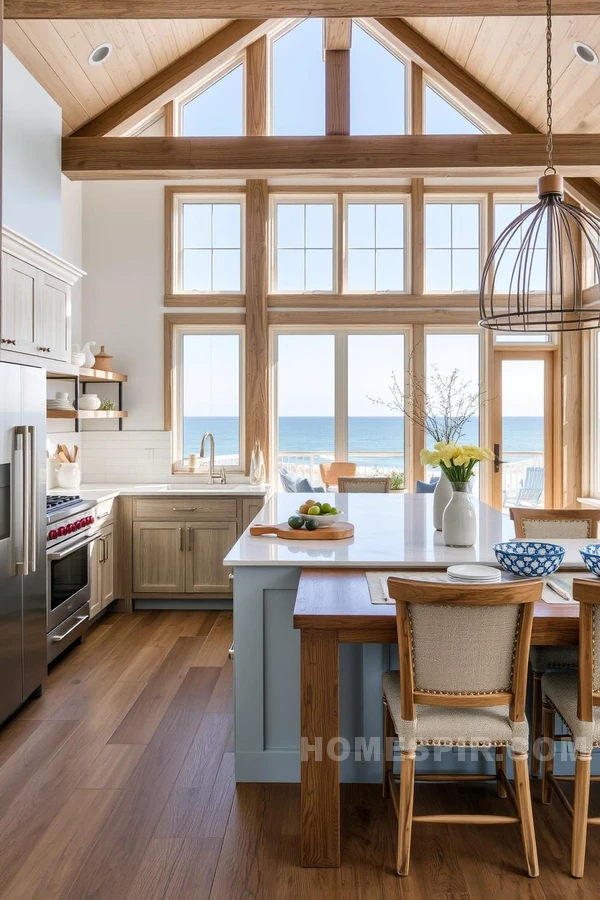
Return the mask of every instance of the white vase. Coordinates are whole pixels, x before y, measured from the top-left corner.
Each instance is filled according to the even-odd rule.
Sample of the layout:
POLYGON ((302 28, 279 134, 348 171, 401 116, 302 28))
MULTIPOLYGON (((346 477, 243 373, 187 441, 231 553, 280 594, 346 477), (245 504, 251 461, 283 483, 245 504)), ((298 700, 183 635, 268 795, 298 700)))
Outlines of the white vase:
POLYGON ((91 394, 82 394, 79 399, 79 408, 88 411, 94 411, 99 409, 101 405, 101 401, 98 395, 90 393, 91 394))
POLYGON ((475 544, 477 532, 477 522, 475 509, 473 505, 471 495, 468 490, 468 483, 452 483, 452 496, 443 513, 442 534, 445 546, 453 547, 470 547, 475 544))
POLYGON ((440 476, 434 491, 433 512, 434 528, 438 531, 442 531, 442 519, 444 510, 450 501, 452 494, 452 487, 443 471, 440 468, 440 476))
POLYGON ((81 472, 79 463, 61 463, 56 473, 56 478, 58 486, 63 488, 72 490, 79 488, 81 481, 81 472))

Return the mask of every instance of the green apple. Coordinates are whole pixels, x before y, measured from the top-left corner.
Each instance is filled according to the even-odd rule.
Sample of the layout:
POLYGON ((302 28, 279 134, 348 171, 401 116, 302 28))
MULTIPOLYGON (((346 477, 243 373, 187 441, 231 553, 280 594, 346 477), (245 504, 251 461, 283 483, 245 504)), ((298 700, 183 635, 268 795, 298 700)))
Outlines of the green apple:
POLYGON ((326 503, 321 504, 321 511, 325 514, 331 513, 332 511, 332 507, 330 503, 324 502, 326 503))
POLYGON ((310 507, 308 511, 308 515, 316 516, 321 514, 321 509, 319 506, 315 505, 311 507, 310 507))

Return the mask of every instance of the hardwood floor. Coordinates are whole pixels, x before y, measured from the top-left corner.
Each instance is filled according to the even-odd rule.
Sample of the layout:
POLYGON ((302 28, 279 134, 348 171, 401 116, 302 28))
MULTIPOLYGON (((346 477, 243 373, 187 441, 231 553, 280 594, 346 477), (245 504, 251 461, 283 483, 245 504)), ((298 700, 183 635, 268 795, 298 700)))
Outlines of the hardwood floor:
MULTIPOLYGON (((231 642, 231 612, 150 612, 107 616, 92 628, 88 640, 53 667, 43 698, 31 702, 0 731, 0 900, 294 900, 483 900, 493 896, 533 900, 587 900, 596 897, 600 871, 600 828, 589 828, 585 878, 577 882, 568 876, 570 849, 569 821, 560 806, 543 807, 539 801, 539 783, 534 783, 534 810, 540 862, 540 879, 525 877, 519 831, 515 827, 485 828, 415 825, 409 877, 400 880, 394 873, 396 827, 390 801, 382 801, 379 786, 347 785, 342 788, 342 866, 337 871, 300 868, 299 785, 234 785, 232 730, 232 665, 226 654, 231 642)), ((444 811, 506 812, 491 786, 417 785, 414 811, 428 813, 444 811)))

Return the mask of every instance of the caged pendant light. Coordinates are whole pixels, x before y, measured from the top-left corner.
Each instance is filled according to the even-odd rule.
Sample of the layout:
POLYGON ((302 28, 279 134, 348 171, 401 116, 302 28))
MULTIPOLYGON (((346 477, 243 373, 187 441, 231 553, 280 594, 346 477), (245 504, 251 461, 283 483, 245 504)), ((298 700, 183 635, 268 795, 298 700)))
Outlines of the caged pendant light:
POLYGON ((538 182, 538 203, 520 214, 504 229, 493 245, 483 269, 480 290, 480 325, 496 331, 538 333, 574 331, 600 327, 600 310, 583 306, 583 254, 593 266, 594 283, 600 282, 600 219, 586 210, 565 202, 563 181, 553 164, 552 114, 552 21, 551 0, 547 0, 546 46, 547 50, 547 167, 538 182))

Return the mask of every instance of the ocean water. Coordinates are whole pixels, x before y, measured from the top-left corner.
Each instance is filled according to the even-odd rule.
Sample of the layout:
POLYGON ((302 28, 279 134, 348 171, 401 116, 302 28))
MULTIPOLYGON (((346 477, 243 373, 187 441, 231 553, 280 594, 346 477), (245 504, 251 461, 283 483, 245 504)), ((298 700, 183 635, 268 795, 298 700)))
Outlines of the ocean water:
MULTIPOLYGON (((394 454, 379 458, 382 466, 403 468, 404 417, 349 417, 349 459, 360 465, 377 465, 378 459, 361 454, 377 452, 394 454)), ((281 454, 306 454, 322 451, 331 456, 334 450, 334 421, 332 417, 280 417, 279 422, 279 449, 281 454)), ((198 451, 203 433, 210 430, 214 435, 217 456, 236 456, 239 452, 238 419, 233 417, 189 417, 184 420, 184 454, 198 451)), ((503 424, 504 439, 503 446, 504 452, 528 454, 543 451, 544 422, 542 417, 506 417, 503 424)), ((479 418, 472 418, 466 425, 462 439, 464 443, 479 443, 479 418)))

